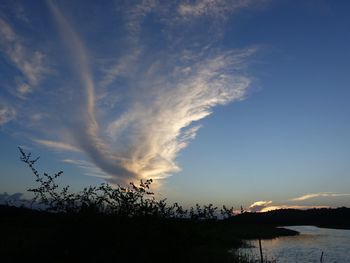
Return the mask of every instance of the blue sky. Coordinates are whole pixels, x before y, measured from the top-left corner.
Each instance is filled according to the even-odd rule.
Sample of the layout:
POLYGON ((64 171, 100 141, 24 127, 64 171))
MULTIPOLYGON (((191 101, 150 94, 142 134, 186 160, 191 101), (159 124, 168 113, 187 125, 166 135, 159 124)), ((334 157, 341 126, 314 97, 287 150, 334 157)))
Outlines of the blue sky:
POLYGON ((350 155, 349 125, 350 43, 348 10, 350 5, 347 1, 254 1, 250 0, 232 1, 224 0, 166 1, 149 0, 145 1, 107 1, 98 4, 93 1, 2 1, 0 5, 0 156, 1 160, 0 191, 9 193, 24 192, 33 182, 32 177, 18 159, 18 145, 40 156, 40 170, 51 172, 64 170, 65 174, 62 183, 71 185, 76 191, 85 186, 106 181, 113 184, 154 177, 157 192, 171 201, 178 201, 186 205, 211 202, 244 207, 253 211, 277 207, 350 206, 348 159, 350 155))

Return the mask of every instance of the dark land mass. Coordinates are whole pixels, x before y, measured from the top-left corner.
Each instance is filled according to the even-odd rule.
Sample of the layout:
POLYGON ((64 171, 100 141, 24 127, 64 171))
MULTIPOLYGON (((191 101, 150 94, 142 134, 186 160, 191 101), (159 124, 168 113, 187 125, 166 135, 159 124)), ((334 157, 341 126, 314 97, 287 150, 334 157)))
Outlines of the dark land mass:
POLYGON ((267 238, 272 238, 284 235, 296 235, 294 231, 278 228, 273 225, 231 223, 227 220, 211 220, 195 221, 188 219, 134 218, 122 218, 111 215, 91 214, 66 214, 42 212, 29 209, 4 206, 0 206, 0 253, 2 259, 8 259, 2 262, 15 262, 19 260, 30 260, 50 262, 175 262, 237 262, 227 251, 233 248, 237 248, 242 245, 242 239, 267 238))
POLYGON ((240 214, 229 219, 234 224, 251 224, 256 225, 265 224, 269 224, 281 226, 304 225, 312 225, 325 228, 350 229, 350 208, 341 207, 333 209, 329 208, 324 208, 304 210, 290 209, 285 209, 275 210, 263 213, 246 213, 240 214))
POLYGON ((225 220, 211 220, 195 221, 188 219, 134 218, 122 218, 111 215, 91 214, 70 214, 52 213, 8 206, 0 206, 0 252, 3 258, 14 262, 21 259, 51 262, 147 262, 151 261, 172 262, 238 262, 226 251, 241 246, 244 239, 271 238, 287 235, 296 235, 297 232, 277 227, 292 225, 314 225, 324 227, 349 228, 350 224, 350 208, 298 210, 289 209, 272 211, 264 213, 243 213, 225 220))

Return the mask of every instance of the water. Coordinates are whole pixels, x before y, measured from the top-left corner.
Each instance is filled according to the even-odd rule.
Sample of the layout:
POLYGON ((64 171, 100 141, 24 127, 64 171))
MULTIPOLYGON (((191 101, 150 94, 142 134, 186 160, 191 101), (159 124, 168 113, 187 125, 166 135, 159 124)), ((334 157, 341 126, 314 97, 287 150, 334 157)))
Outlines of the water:
MULTIPOLYGON (((298 231, 301 235, 286 237, 281 237, 270 240, 262 240, 262 244, 264 255, 268 255, 268 259, 276 259, 276 262, 281 263, 319 263, 320 261, 322 250, 323 252, 323 263, 350 263, 350 230, 325 229, 312 226, 294 226, 292 227, 284 227, 289 229, 298 231)), ((249 242, 255 248, 242 249, 243 251, 247 250, 255 255, 259 255, 259 247, 257 239, 249 242)))

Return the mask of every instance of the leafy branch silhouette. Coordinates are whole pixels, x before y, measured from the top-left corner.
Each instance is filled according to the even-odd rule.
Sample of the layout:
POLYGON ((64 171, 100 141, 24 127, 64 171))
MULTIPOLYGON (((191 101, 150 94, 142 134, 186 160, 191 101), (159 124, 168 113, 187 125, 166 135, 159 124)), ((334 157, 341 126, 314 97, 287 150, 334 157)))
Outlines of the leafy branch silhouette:
POLYGON ((173 218, 180 219, 203 220, 216 220, 219 212, 224 219, 232 217, 234 209, 225 206, 218 212, 218 208, 212 204, 201 206, 197 203, 194 209, 192 206, 189 211, 185 209, 177 203, 170 205, 167 204, 166 199, 157 200, 150 189, 153 179, 141 180, 138 185, 132 182, 127 186, 123 186, 119 185, 113 186, 107 183, 103 183, 98 186, 93 186, 85 187, 82 191, 75 193, 71 192, 69 186, 60 187, 55 181, 64 174, 62 170, 52 175, 45 173, 41 175, 35 166, 40 157, 33 158, 31 153, 27 153, 19 146, 20 160, 26 164, 35 176, 35 182, 39 184, 36 188, 27 189, 35 195, 31 203, 40 203, 47 211, 59 213, 108 214, 129 218, 142 217, 173 218))

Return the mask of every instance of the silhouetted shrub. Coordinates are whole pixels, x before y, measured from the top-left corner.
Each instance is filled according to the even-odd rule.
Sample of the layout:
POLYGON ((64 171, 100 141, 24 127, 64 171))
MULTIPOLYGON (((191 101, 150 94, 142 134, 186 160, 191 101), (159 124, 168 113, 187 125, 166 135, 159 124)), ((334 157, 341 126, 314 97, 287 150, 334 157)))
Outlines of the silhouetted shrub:
POLYGON ((233 207, 229 208, 228 208, 224 205, 223 205, 221 210, 220 208, 220 213, 223 219, 228 219, 234 216, 235 215, 234 213, 234 209, 233 207))
MULTIPOLYGON (((153 193, 150 189, 153 179, 141 180, 138 186, 132 181, 129 186, 125 186, 117 185, 112 187, 110 184, 104 183, 98 186, 90 186, 77 193, 70 192, 69 186, 61 187, 56 183, 56 179, 63 175, 62 170, 52 176, 44 172, 42 176, 34 166, 40 157, 32 158, 31 153, 26 153, 23 149, 19 147, 21 161, 27 164, 36 178, 35 181, 39 184, 37 188, 27 189, 34 194, 33 202, 41 204, 47 211, 60 213, 109 214, 130 218, 135 217, 147 217, 170 218, 182 219, 187 218, 194 220, 217 220, 217 208, 211 204, 202 206, 196 204, 195 208, 192 207, 189 212, 177 203, 170 205, 166 204, 166 199, 156 200, 153 193)), ((228 218, 233 215, 233 208, 228 210, 224 205, 221 213, 224 218, 228 218)))
POLYGON ((196 204, 195 208, 191 207, 190 212, 190 218, 194 220, 216 220, 217 218, 216 213, 217 207, 215 207, 211 204, 207 205, 204 205, 203 207, 198 204, 196 204))

